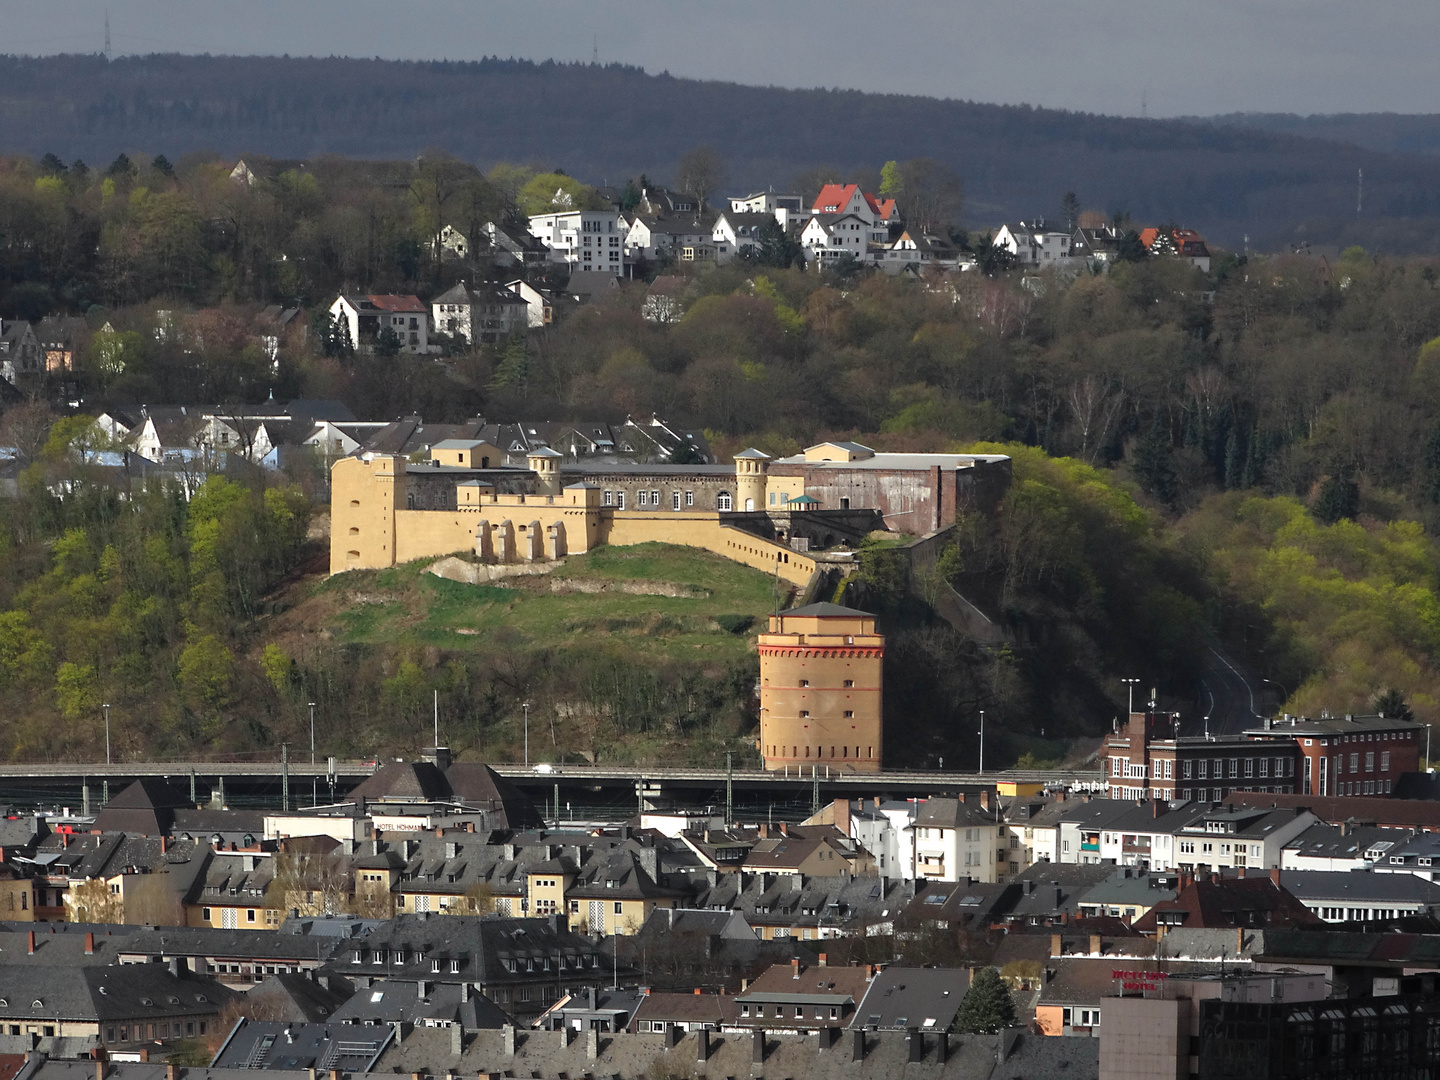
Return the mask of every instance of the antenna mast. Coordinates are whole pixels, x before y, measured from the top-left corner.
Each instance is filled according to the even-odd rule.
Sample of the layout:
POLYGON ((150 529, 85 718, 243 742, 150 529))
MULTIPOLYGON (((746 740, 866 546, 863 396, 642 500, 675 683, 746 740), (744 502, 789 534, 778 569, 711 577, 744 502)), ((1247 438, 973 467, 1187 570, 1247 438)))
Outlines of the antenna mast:
POLYGON ((107 62, 113 59, 111 40, 110 20, 109 19, 108 9, 106 9, 104 19, 104 55, 107 62))
POLYGON ((1357 170, 1357 216, 1361 215, 1363 204, 1363 167, 1357 170))
POLYGON ((598 35, 592 34, 592 65, 598 66, 598 35))

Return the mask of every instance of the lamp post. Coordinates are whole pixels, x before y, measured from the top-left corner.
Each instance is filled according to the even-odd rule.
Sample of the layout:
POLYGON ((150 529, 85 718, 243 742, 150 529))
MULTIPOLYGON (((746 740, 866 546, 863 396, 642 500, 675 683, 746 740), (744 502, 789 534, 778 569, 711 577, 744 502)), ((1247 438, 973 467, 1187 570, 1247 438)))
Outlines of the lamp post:
POLYGON ((1119 681, 1128 685, 1128 713, 1133 713, 1133 695, 1134 687, 1140 680, 1137 678, 1123 678, 1119 681))
MULTIPOLYGON (((107 765, 111 764, 111 751, 110 728, 109 715, 110 705, 106 703, 101 705, 104 713, 104 717, 106 738, 106 761, 107 765)), ((1428 761, 1428 750, 1427 752, 1427 763, 1428 761)))
POLYGON ((312 701, 308 703, 310 713, 310 747, 312 770, 312 806, 318 806, 318 778, 314 771, 316 760, 315 731, 315 713, 316 703, 312 701))
POLYGON ((530 702, 521 703, 524 714, 524 763, 527 768, 529 759, 528 752, 528 717, 530 706, 530 702))
POLYGON ((1277 687, 1282 695, 1281 705, 1288 701, 1289 695, 1285 687, 1277 681, 1267 678, 1262 677, 1261 682, 1277 687))
POLYGON ((984 719, 985 713, 983 709, 979 711, 980 722, 979 735, 980 740, 979 747, 979 767, 978 771, 979 775, 983 775, 984 767, 984 719))
POLYGON ((1427 734, 1426 757, 1426 766, 1427 772, 1431 769, 1431 723, 1426 723, 1427 734))

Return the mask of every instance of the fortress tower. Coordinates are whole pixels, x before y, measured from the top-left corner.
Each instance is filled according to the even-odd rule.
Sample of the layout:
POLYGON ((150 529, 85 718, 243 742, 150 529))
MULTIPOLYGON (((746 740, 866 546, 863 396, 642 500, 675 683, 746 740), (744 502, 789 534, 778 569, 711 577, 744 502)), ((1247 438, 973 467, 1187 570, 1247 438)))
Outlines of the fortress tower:
POLYGON ((527 465, 537 476, 535 493, 539 495, 560 495, 562 485, 559 467, 564 455, 548 447, 542 447, 527 453, 527 465))
POLYGON ((766 487, 769 456, 754 448, 749 448, 735 455, 736 477, 736 489, 735 510, 748 512, 763 511, 766 507, 766 487))
POLYGON ((828 603, 818 603, 772 615, 768 633, 759 635, 761 695, 760 749, 767 769, 813 766, 864 772, 878 771, 882 765, 882 667, 885 638, 875 632, 874 615, 828 603))

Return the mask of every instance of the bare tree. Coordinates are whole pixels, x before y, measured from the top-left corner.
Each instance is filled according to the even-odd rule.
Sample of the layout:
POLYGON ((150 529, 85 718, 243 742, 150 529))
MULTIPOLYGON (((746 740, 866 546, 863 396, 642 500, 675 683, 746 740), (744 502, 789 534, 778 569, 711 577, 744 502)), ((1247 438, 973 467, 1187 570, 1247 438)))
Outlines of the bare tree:
POLYGON ((153 872, 128 878, 123 901, 123 918, 126 925, 177 926, 183 924, 183 907, 168 874, 153 872))
POLYGON ((349 860, 337 850, 320 851, 309 845, 290 843, 294 846, 275 855, 275 875, 266 897, 268 906, 299 910, 310 915, 352 914, 355 906, 353 869, 349 860))
MULTIPOLYGON (((431 151, 426 153, 417 161, 415 174, 409 189, 410 194, 421 213, 431 239, 431 254, 437 265, 441 258, 441 237, 452 203, 467 185, 479 178, 473 167, 442 152, 431 151)), ((473 244, 474 236, 466 238, 473 244)))
POLYGON ((726 164, 717 151, 707 145, 701 145, 689 150, 680 157, 676 173, 676 184, 680 190, 695 195, 702 210, 705 206, 707 197, 717 189, 724 180, 727 169, 726 164))
POLYGON ((1087 374, 1070 385, 1067 395, 1067 401, 1079 430, 1081 443, 1079 457, 1091 464, 1123 407, 1125 398, 1123 384, 1117 387, 1113 386, 1110 380, 1087 374))
POLYGON ((948 166, 929 158, 907 160, 899 165, 901 187, 898 202, 903 217, 909 226, 947 235, 963 206, 963 188, 959 176, 948 166))

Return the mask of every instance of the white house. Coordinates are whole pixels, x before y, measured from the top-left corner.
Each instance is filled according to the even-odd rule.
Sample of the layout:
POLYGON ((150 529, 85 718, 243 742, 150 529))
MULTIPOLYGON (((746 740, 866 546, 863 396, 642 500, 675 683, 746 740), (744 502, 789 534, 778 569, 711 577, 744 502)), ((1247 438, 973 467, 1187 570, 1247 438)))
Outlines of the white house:
POLYGON ((527 306, 527 324, 530 329, 553 323, 553 304, 545 295, 522 279, 516 279, 504 284, 504 288, 522 298, 527 306))
POLYGON ((803 209, 803 197, 799 194, 786 194, 771 192, 761 192, 746 196, 728 198, 730 212, 746 214, 763 214, 773 217, 777 210, 786 210, 798 215, 803 209))
POLYGON ((1207 869, 1211 871, 1242 868, 1280 868, 1284 846, 1318 821, 1314 814, 1302 808, 1275 810, 1260 808, 1237 808, 1216 806, 1175 831, 1173 864, 1159 869, 1207 869))
POLYGON ((761 229, 775 221, 773 215, 762 212, 746 212, 731 210, 720 214, 715 221, 711 236, 715 249, 715 259, 718 264, 724 264, 745 252, 757 249, 760 245, 761 229))
POLYGON ((1412 836, 1408 830, 1361 826, 1344 823, 1337 825, 1317 823, 1290 841, 1282 851, 1281 864, 1282 869, 1332 871, 1369 870, 1384 865, 1388 870, 1392 854, 1401 856, 1400 866, 1406 865, 1403 855, 1412 836))
POLYGON ((848 256, 862 262, 870 260, 871 245, 883 245, 888 243, 888 228, 877 227, 860 215, 847 213, 840 215, 818 214, 810 218, 801 233, 800 242, 812 258, 821 264, 848 256))
POLYGON ((429 352, 427 307, 414 295, 376 294, 340 294, 328 309, 332 319, 345 320, 351 342, 358 351, 373 352, 381 335, 388 330, 398 339, 400 351, 416 354, 429 352))
POLYGON ((1040 219, 1030 223, 1024 222, 1002 224, 992 240, 992 246, 1003 248, 1013 255, 1017 266, 1039 268, 1055 265, 1067 265, 1071 259, 1072 234, 1068 232, 1047 230, 1044 221, 1040 219))
POLYGON ((492 344, 529 327, 528 302, 509 290, 488 285, 472 288, 461 282, 432 300, 432 320, 437 332, 460 338, 470 344, 492 344))
POLYGON ((614 211, 563 210, 530 216, 530 232, 550 250, 550 261, 571 265, 572 269, 603 271, 622 276, 626 264, 625 241, 628 227, 624 217, 614 211))
POLYGON ((929 799, 920 805, 909 828, 913 837, 913 875, 917 880, 956 881, 963 877, 993 884, 997 879, 997 851, 1003 857, 1001 838, 1002 827, 998 803, 991 792, 983 791, 977 795, 929 799))

